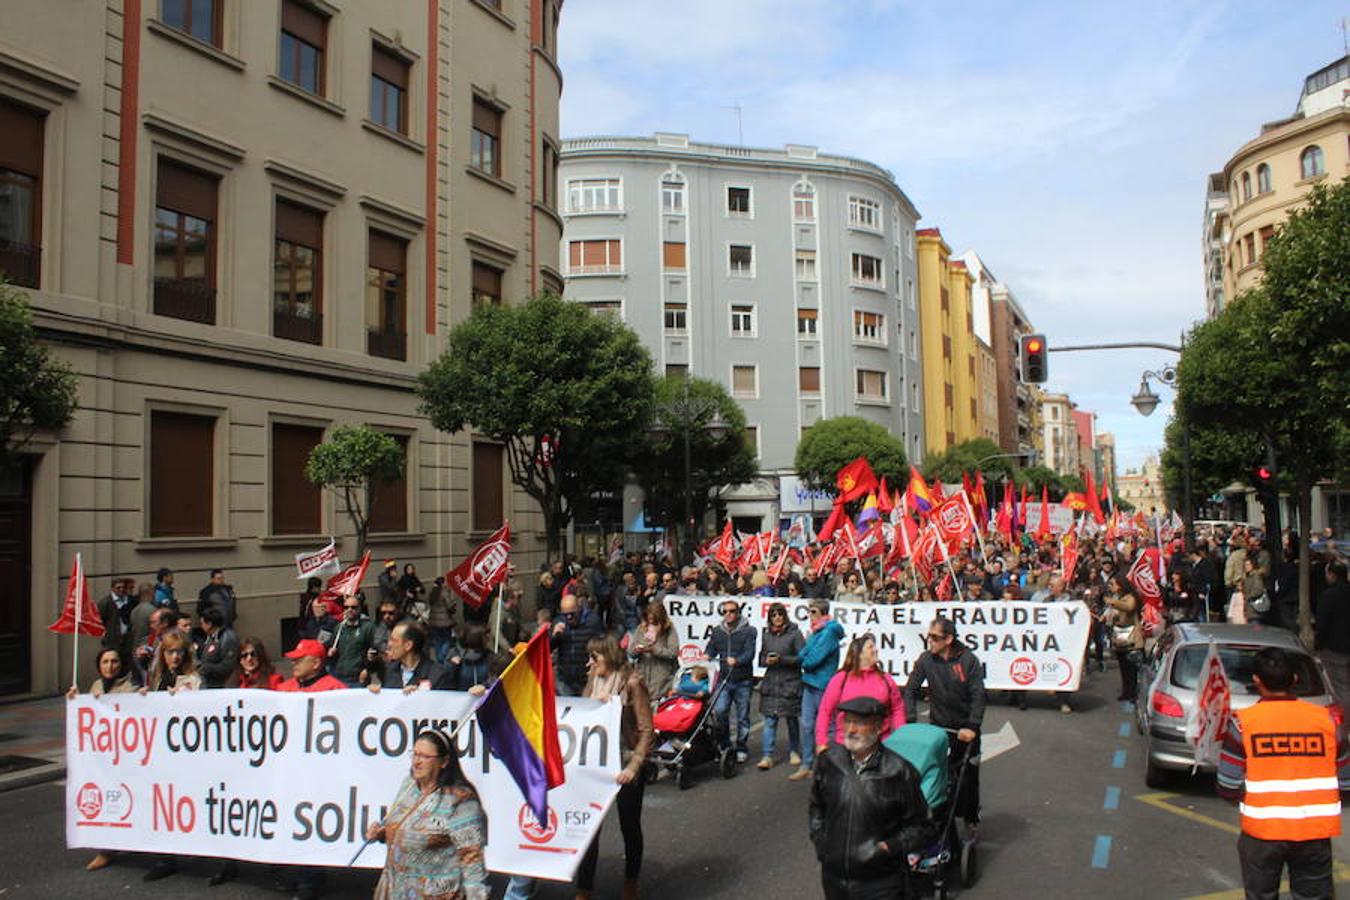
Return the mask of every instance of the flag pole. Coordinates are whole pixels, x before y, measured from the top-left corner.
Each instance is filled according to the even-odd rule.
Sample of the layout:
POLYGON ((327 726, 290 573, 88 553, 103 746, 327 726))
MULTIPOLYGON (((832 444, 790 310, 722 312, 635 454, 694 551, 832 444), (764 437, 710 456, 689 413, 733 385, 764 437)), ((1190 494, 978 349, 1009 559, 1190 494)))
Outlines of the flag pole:
POLYGON ((499 652, 500 642, 500 631, 502 615, 503 599, 505 580, 504 578, 498 585, 496 604, 496 616, 497 614, 496 627, 494 630, 494 646, 493 651, 494 657, 499 652))
POLYGON ((937 532, 938 545, 941 551, 944 560, 952 577, 953 583, 953 589, 955 590, 959 582, 946 547, 944 539, 934 523, 929 522, 929 527, 933 529, 937 532))
POLYGON ((81 554, 76 552, 76 577, 77 583, 75 587, 75 625, 73 639, 72 684, 78 692, 78 645, 81 627, 81 623, 84 595, 84 580, 81 554))
POLYGON ((987 555, 978 524, 971 502, 967 493, 963 489, 962 496, 972 525, 981 553, 982 560, 987 564, 987 555))

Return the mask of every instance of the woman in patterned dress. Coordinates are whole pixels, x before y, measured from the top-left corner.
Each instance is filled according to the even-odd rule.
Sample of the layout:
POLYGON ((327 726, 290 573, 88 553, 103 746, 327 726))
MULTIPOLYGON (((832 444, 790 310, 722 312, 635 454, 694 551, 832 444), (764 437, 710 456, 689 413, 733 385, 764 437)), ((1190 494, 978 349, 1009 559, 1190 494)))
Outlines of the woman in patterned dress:
POLYGON ((388 844, 386 864, 373 896, 377 900, 487 900, 490 896, 484 859, 487 825, 476 791, 464 777, 453 742, 440 731, 422 731, 414 743, 410 776, 403 782, 385 819, 368 827, 367 837, 388 844))

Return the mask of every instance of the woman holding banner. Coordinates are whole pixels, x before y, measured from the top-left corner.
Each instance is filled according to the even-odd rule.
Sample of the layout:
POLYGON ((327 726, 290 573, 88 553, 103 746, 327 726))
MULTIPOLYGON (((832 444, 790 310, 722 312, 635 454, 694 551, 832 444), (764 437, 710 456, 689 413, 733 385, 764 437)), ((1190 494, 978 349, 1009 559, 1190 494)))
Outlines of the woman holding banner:
MULTIPOLYGON (((142 694, 152 691, 166 691, 173 694, 183 691, 194 691, 201 688, 202 680, 196 669, 196 664, 189 636, 177 631, 169 631, 164 634, 158 642, 146 685, 139 690, 142 694)), ((143 880, 149 882, 160 880, 177 872, 174 856, 162 856, 143 874, 143 880)))
MULTIPOLYGON (((137 688, 125 666, 119 648, 102 648, 97 655, 98 676, 91 685, 90 695, 97 698, 105 695, 135 692, 137 688)), ((110 865, 115 855, 113 851, 99 851, 86 866, 87 871, 94 871, 110 865)), ((72 683, 67 692, 67 700, 74 700, 78 694, 78 687, 72 683)))
POLYGON ((440 731, 422 731, 414 742, 410 775, 403 782, 385 819, 367 827, 366 838, 385 842, 388 847, 385 867, 374 893, 375 900, 416 900, 435 897, 456 900, 488 900, 490 894, 483 854, 487 836, 487 822, 475 789, 465 778, 452 740, 440 731))

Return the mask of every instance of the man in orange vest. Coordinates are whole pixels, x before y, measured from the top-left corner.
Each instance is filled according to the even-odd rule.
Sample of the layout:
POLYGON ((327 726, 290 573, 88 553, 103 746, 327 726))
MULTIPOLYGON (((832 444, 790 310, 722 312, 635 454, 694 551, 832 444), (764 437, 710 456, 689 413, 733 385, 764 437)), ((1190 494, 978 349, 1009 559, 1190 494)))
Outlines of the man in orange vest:
POLYGON ((1230 716, 1219 761, 1217 784, 1218 795, 1239 803, 1242 830, 1237 847, 1247 900, 1277 900, 1282 869, 1288 865, 1291 896, 1297 900, 1309 900, 1333 896, 1331 838, 1340 834, 1340 793, 1350 789, 1350 750, 1327 709, 1298 699, 1290 692, 1295 680, 1292 660, 1281 648, 1266 648, 1255 656, 1252 679, 1261 698, 1257 703, 1230 716))

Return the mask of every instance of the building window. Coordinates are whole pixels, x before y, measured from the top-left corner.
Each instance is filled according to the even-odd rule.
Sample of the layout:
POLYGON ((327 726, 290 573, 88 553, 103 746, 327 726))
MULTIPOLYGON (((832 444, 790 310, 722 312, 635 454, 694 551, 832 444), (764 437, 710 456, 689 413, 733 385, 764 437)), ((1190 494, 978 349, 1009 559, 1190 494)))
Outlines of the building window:
POLYGON ((372 58, 370 117, 375 123, 398 133, 408 134, 408 97, 409 65, 407 61, 378 45, 372 45, 372 58))
POLYGON ((574 240, 569 242, 569 275, 623 274, 621 239, 599 239, 597 240, 574 240))
POLYGON ((760 455, 759 440, 759 431, 757 426, 753 425, 747 425, 744 432, 746 445, 751 454, 755 459, 759 459, 760 455))
POLYGON ((689 373, 689 367, 685 364, 666 364, 664 370, 666 378, 673 377, 687 378, 689 373))
POLYGON ((678 176, 667 175, 663 180, 661 185, 662 197, 662 208, 664 213, 683 215, 686 209, 685 185, 683 179, 678 176))
POLYGON ((403 475, 393 482, 379 487, 375 489, 369 517, 369 532, 398 533, 408 531, 408 472, 412 470, 412 462, 408 457, 410 440, 407 435, 391 435, 403 452, 405 463, 403 475))
POLYGON ((556 58, 557 50, 558 9, 551 0, 546 0, 543 4, 544 23, 541 32, 542 48, 548 56, 556 58))
POLYGON ((1263 163, 1257 166, 1257 190, 1258 194, 1265 194, 1273 191, 1272 183, 1271 170, 1268 164, 1263 163))
POLYGON ((821 388, 820 367, 799 367, 799 389, 800 393, 804 394, 819 395, 821 388))
POLYGON ((324 58, 326 46, 327 18, 313 9, 294 0, 282 0, 279 72, 282 79, 315 95, 324 95, 324 58))
POLYGON ((1260 244, 1260 252, 1263 256, 1275 234, 1275 228, 1271 225, 1267 225, 1259 228, 1260 244))
POLYGON ((587 300, 582 302, 594 314, 607 316, 613 319, 623 321, 623 305, 621 300, 587 300))
POLYGON ((758 377, 757 365, 733 365, 732 370, 732 393, 733 397, 754 398, 758 396, 758 377))
POLYGON ((503 449, 501 445, 474 440, 472 450, 472 488, 473 496, 471 530, 478 532, 494 531, 501 526, 505 519, 504 504, 504 482, 503 449))
POLYGON ((201 41, 219 47, 221 43, 221 24, 222 0, 162 0, 161 15, 164 24, 183 32, 201 41))
POLYGON ((406 322, 406 258, 407 244, 404 240, 371 230, 368 236, 368 263, 366 284, 365 313, 367 332, 367 351, 370 355, 395 360, 406 360, 407 327, 406 322))
POLYGON ((731 275, 743 277, 754 277, 753 245, 731 244, 729 248, 729 271, 731 275))
POLYGON ((683 271, 687 268, 686 255, 686 244, 682 242, 663 242, 663 268, 668 271, 683 271))
POLYGON ((884 316, 877 313, 855 310, 853 315, 854 323, 854 338, 859 341, 881 344, 885 344, 884 316))
POLYGON ((1309 179, 1325 174, 1324 157, 1322 149, 1316 145, 1311 145, 1303 150, 1300 156, 1301 173, 1302 179, 1309 179))
POLYGON ((731 305, 731 336, 736 337, 754 337, 756 333, 756 313, 754 305, 731 305))
POLYGON ((887 375, 885 371, 858 369, 856 373, 856 394, 859 399, 866 400, 883 401, 887 399, 887 375))
POLYGON ((1245 261, 1247 265, 1253 264, 1257 261, 1255 247, 1255 234, 1249 233, 1243 237, 1243 244, 1245 251, 1245 261))
POLYGON ((25 107, 0 101, 0 159, 0 272, 13 284, 36 289, 40 282, 40 249, 44 127, 43 114, 25 107))
POLYGON ((918 359, 918 354, 917 333, 913 330, 909 330, 909 355, 913 358, 918 359))
POLYGON ((911 408, 916 412, 920 410, 920 402, 919 385, 913 381, 911 384, 911 408))
POLYGON ((727 187, 727 212, 729 216, 740 217, 750 217, 752 213, 751 196, 751 189, 747 187, 727 187))
POLYGON ((277 422, 272 424, 271 445, 271 533, 275 535, 300 534, 313 535, 321 533, 321 490, 303 475, 311 451, 323 440, 323 428, 277 422))
POLYGON ((1241 196, 1242 202, 1248 202, 1251 198, 1251 180, 1249 172, 1243 172, 1240 177, 1241 191, 1241 196))
POLYGON ((151 412, 150 433, 149 474, 150 485, 149 537, 210 536, 214 531, 214 509, 215 481, 214 468, 216 419, 212 417, 155 410, 151 412))
POLYGON ((851 253, 851 270, 853 283, 866 286, 883 286, 882 260, 876 257, 859 253, 851 253))
POLYGON ((808 183, 800 183, 794 187, 792 196, 793 204, 793 216, 795 221, 802 222, 815 222, 815 188, 808 183))
POLYGON ((945 313, 949 312, 950 308, 950 293, 948 288, 944 286, 940 288, 940 308, 945 313))
POLYGON ((878 231, 881 230, 881 205, 873 200, 858 196, 850 196, 848 200, 849 208, 849 223, 851 227, 855 227, 878 231))
POLYGON ((472 307, 476 309, 483 306, 500 306, 502 302, 502 270, 475 260, 472 264, 471 299, 472 307))
POLYGON ((617 178, 601 178, 599 179, 581 179, 568 181, 567 213, 622 212, 622 181, 617 178))
POLYGON ((814 309, 797 309, 797 333, 799 337, 815 337, 817 333, 818 311, 814 309))
POLYGON ((276 337, 316 344, 322 344, 323 281, 322 277, 323 213, 283 201, 276 203, 276 218, 274 248, 274 271, 273 332, 276 337))
POLYGON ((546 137, 542 140, 541 151, 542 164, 541 183, 541 200, 544 206, 550 209, 557 209, 557 204, 559 157, 557 148, 551 139, 546 137))
POLYGON ((501 111, 476 96, 473 100, 470 166, 476 170, 495 177, 501 177, 501 168, 500 148, 501 142, 502 120, 501 111))
POLYGON ((175 164, 161 158, 157 166, 155 230, 154 311, 158 314, 213 325, 216 317, 215 221, 217 206, 217 178, 199 171, 175 164))
POLYGON ((796 279, 800 281, 816 281, 817 277, 816 264, 816 251, 797 249, 795 253, 795 271, 796 279))
POLYGON ((664 308, 663 328, 667 334, 682 334, 687 333, 687 304, 681 303, 665 303, 664 308))
POLYGON ((908 304, 911 310, 916 309, 916 291, 913 279, 907 279, 906 288, 908 299, 908 304))

